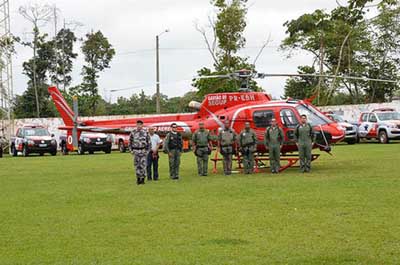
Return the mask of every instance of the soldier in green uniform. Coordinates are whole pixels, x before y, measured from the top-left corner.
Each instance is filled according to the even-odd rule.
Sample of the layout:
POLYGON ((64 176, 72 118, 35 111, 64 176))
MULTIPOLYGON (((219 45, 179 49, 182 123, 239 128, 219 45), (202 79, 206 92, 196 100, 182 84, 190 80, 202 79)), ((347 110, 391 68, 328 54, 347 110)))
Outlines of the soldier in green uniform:
POLYGON ((244 171, 245 174, 249 174, 253 173, 254 167, 254 153, 256 150, 257 142, 257 138, 255 133, 250 127, 250 123, 246 121, 245 125, 245 129, 242 130, 239 137, 239 143, 241 151, 243 157, 244 171))
POLYGON ((295 130, 295 134, 296 144, 298 148, 300 160, 300 171, 304 173, 305 172, 309 172, 311 168, 311 155, 313 143, 315 139, 315 135, 312 128, 311 124, 307 122, 307 115, 301 115, 301 123, 297 126, 295 130))
POLYGON ((195 131, 195 132, 192 137, 193 148, 194 152, 197 157, 197 161, 198 171, 199 176, 207 176, 208 170, 208 159, 211 149, 211 137, 209 131, 205 129, 204 124, 205 123, 201 122, 199 124, 199 129, 195 131))
POLYGON ((233 130, 229 128, 230 124, 228 120, 227 119, 224 123, 224 127, 222 131, 220 133, 218 137, 218 145, 220 152, 223 156, 223 164, 224 174, 226 175, 230 175, 232 170, 232 156, 234 152, 234 146, 237 140, 237 138, 236 134, 233 130))
POLYGON ((269 153, 270 164, 270 168, 272 173, 279 173, 280 165, 280 153, 283 143, 284 137, 283 130, 277 125, 277 121, 274 117, 272 120, 271 118, 271 126, 266 129, 264 137, 264 142, 265 146, 269 153))
POLYGON ((164 150, 164 152, 168 154, 169 158, 169 164, 170 178, 174 180, 178 180, 179 178, 180 156, 182 152, 183 144, 182 136, 181 135, 177 130, 177 124, 172 122, 171 127, 171 131, 166 135, 163 146, 164 150))

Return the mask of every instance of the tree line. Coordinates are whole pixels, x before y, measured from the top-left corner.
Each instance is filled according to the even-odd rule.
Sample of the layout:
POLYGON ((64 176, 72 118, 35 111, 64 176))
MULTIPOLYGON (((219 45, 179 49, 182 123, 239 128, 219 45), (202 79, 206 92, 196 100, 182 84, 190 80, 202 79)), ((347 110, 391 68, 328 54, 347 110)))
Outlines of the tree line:
MULTIPOLYGON (((109 69, 116 50, 100 30, 89 32, 79 39, 71 27, 65 26, 52 37, 41 31, 40 25, 49 21, 52 15, 50 6, 33 5, 19 8, 20 14, 32 24, 32 40, 24 42, 18 36, 2 45, 13 51, 16 43, 32 48, 32 57, 23 63, 23 73, 28 79, 26 90, 22 95, 17 95, 14 100, 14 114, 16 118, 37 117, 53 117, 58 115, 46 89, 51 84, 58 85, 68 102, 75 95, 79 97, 80 116, 132 114, 150 114, 156 112, 155 95, 145 95, 143 91, 133 94, 130 98, 120 97, 114 103, 108 102, 99 95, 98 79, 101 73, 109 69), (75 46, 80 43, 79 51, 84 57, 85 63, 81 70, 82 81, 79 85, 71 87, 72 79, 71 74, 77 55, 75 46)), ((399 80, 400 52, 400 4, 395 0, 382 0, 377 3, 370 0, 348 0, 344 6, 337 0, 338 6, 329 12, 319 9, 311 13, 304 14, 285 23, 286 35, 280 46, 281 51, 288 57, 297 51, 310 53, 314 59, 311 65, 298 65, 298 73, 317 74, 343 75, 394 80, 399 80), (371 9, 376 10, 375 14, 371 17, 371 9)), ((257 57, 252 62, 248 56, 240 56, 238 52, 246 46, 244 32, 247 25, 247 0, 211 0, 214 12, 208 19, 208 25, 195 24, 195 28, 203 37, 206 46, 213 61, 212 67, 203 67, 197 71, 198 76, 223 75, 242 69, 256 70, 256 61, 269 41, 267 38, 257 57)), ((382 102, 391 100, 399 90, 399 84, 368 81, 357 81, 340 78, 308 77, 289 78, 286 82, 284 98, 307 98, 315 95, 314 103, 319 105, 338 104, 352 104, 370 102, 382 102)), ((241 85, 238 81, 227 78, 205 78, 193 80, 192 84, 197 90, 189 92, 182 97, 161 96, 161 108, 164 113, 188 112, 188 103, 192 100, 200 101, 208 93, 239 91, 241 85)), ((250 79, 249 86, 252 90, 262 91, 255 80, 250 79)))

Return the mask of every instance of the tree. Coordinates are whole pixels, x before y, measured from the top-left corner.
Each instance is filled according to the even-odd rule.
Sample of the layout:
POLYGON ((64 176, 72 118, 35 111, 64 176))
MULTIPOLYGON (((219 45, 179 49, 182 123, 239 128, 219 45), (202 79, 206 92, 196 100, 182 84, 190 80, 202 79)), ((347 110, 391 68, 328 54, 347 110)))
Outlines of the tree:
MULTIPOLYGON (((207 36, 206 28, 196 25, 196 28, 202 35, 213 60, 214 71, 206 67, 197 71, 199 76, 222 75, 243 69, 254 70, 254 66, 248 62, 248 58, 237 55, 238 51, 245 46, 246 41, 243 35, 243 32, 246 26, 246 17, 247 11, 246 4, 247 0, 212 0, 211 2, 216 9, 216 19, 209 17, 209 26, 212 30, 212 42, 207 36)), ((193 86, 197 87, 199 95, 204 95, 210 93, 237 91, 240 87, 240 82, 225 78, 215 78, 211 79, 198 79, 194 80, 193 86)), ((256 90, 260 90, 254 81, 250 81, 250 88, 256 90)))
POLYGON ((26 91, 21 96, 17 96, 14 105, 14 111, 17 118, 26 118, 37 117, 37 110, 40 109, 39 117, 53 117, 55 114, 55 109, 50 99, 50 96, 47 91, 48 85, 48 76, 47 76, 51 63, 55 60, 55 55, 52 43, 47 41, 46 40, 47 34, 38 34, 36 38, 36 56, 23 63, 23 72, 28 78, 28 84, 26 91))
POLYGON ((44 25, 51 20, 52 8, 48 5, 42 5, 36 4, 34 5, 26 6, 22 6, 19 8, 19 12, 22 16, 33 24, 33 41, 29 43, 25 43, 25 45, 31 47, 33 50, 33 58, 31 62, 32 66, 32 83, 35 93, 36 109, 36 113, 37 117, 40 117, 40 109, 38 87, 38 83, 36 79, 37 75, 36 70, 36 61, 38 41, 40 34, 39 27, 44 25))
MULTIPOLYGON (((376 17, 372 19, 370 29, 369 29, 372 42, 371 48, 361 58, 362 63, 364 64, 369 76, 376 78, 381 78, 399 80, 400 58, 400 26, 398 22, 400 21, 400 3, 395 4, 387 3, 381 3, 378 7, 379 13, 376 17)), ((368 102, 383 102, 386 100, 391 100, 395 92, 400 87, 394 83, 383 83, 373 82, 366 85, 365 88, 366 98, 368 102)))
POLYGON ((83 78, 83 82, 77 91, 79 96, 82 97, 82 96, 86 97, 86 104, 88 104, 87 108, 90 112, 93 116, 96 112, 97 103, 101 98, 98 93, 98 87, 97 80, 99 76, 99 73, 105 69, 110 67, 110 63, 112 59, 115 54, 115 50, 109 42, 107 38, 100 31, 99 31, 86 34, 86 39, 81 47, 86 63, 83 67, 82 72, 83 78))
POLYGON ((67 28, 62 28, 57 34, 55 38, 51 42, 54 48, 55 52, 55 60, 53 60, 49 70, 50 74, 50 80, 57 85, 62 84, 64 93, 67 87, 71 84, 72 79, 71 75, 73 65, 72 64, 72 60, 76 58, 78 54, 73 52, 73 46, 77 39, 74 34, 71 30, 67 28))
MULTIPOLYGON (((347 6, 339 6, 328 13, 318 10, 310 14, 305 14, 294 20, 288 21, 284 24, 287 28, 286 32, 289 36, 283 40, 281 47, 290 52, 297 49, 311 52, 320 65, 320 72, 335 75, 352 75, 371 78, 385 78, 393 80, 397 77, 395 60, 389 59, 385 54, 387 43, 395 43, 395 37, 391 41, 386 37, 382 43, 376 42, 383 36, 395 36, 395 34, 388 34, 372 28, 373 22, 365 18, 365 13, 371 0, 349 0, 347 6), (382 63, 382 58, 385 58, 385 63, 382 63)), ((382 92, 388 84, 375 82, 362 82, 336 78, 325 82, 321 77, 315 90, 319 96, 322 88, 323 104, 331 104, 333 96, 344 88, 350 96, 352 103, 360 103, 364 101, 363 91, 375 95, 377 89, 382 92), (325 87, 320 86, 325 83, 325 87)), ((393 7, 397 2, 393 0, 383 0, 378 3, 380 14, 384 14, 382 7, 393 7)), ((396 20, 392 17, 389 24, 398 27, 396 20)), ((391 59, 395 53, 399 52, 398 47, 392 51, 391 59)), ((390 94, 383 92, 385 98, 390 94)), ((383 28, 388 29, 388 22, 383 28)))
MULTIPOLYGON (((287 79, 285 86, 285 91, 284 98, 303 99, 309 98, 315 94, 315 87, 317 87, 319 81, 313 77, 302 76, 300 77, 296 77, 287 79)), ((315 74, 316 72, 315 67, 303 66, 298 66, 298 74, 315 74)))

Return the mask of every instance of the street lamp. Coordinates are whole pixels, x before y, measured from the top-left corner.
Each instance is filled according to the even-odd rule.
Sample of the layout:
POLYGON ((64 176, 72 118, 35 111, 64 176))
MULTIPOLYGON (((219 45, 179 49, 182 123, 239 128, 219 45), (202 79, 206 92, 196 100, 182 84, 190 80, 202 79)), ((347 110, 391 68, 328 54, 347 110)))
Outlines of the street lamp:
POLYGON ((159 70, 159 36, 160 36, 165 33, 169 32, 169 29, 167 29, 157 35, 156 36, 156 112, 159 113, 160 113, 160 89, 159 70))

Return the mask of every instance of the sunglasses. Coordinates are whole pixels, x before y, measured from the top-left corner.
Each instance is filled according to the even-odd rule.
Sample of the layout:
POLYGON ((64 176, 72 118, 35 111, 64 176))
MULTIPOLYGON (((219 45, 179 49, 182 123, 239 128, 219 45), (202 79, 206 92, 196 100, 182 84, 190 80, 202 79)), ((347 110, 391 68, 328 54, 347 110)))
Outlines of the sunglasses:
POLYGON ((172 126, 172 128, 178 128, 176 126, 172 126))

